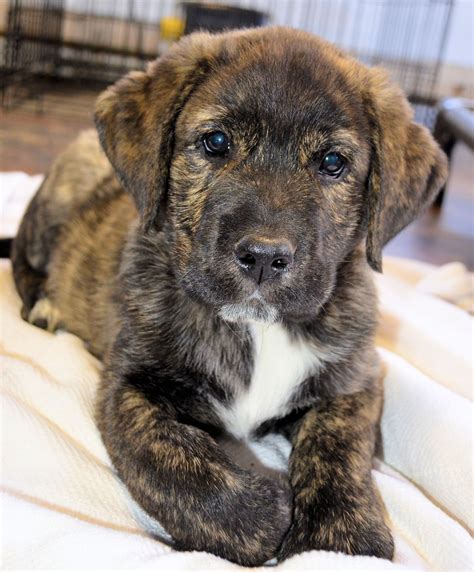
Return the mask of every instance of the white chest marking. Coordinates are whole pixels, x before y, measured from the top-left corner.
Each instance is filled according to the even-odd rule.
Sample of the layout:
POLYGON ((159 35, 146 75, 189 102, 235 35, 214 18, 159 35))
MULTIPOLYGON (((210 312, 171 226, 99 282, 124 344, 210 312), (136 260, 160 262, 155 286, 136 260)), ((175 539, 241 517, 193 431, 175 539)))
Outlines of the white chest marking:
POLYGON ((250 385, 239 392, 232 403, 226 407, 221 404, 216 404, 218 412, 228 431, 236 437, 245 438, 263 422, 275 417, 281 417, 287 413, 290 399, 300 384, 310 375, 315 373, 320 369, 322 362, 331 358, 328 353, 305 341, 291 339, 285 328, 279 324, 269 324, 256 323, 251 325, 254 342, 254 368, 250 385))

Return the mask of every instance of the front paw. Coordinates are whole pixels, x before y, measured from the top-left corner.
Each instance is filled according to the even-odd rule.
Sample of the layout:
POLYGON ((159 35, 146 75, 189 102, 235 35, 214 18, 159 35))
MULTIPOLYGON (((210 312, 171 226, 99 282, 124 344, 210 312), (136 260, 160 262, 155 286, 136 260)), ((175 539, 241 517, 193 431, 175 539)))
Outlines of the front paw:
POLYGON ((321 550, 345 553, 351 555, 358 555, 373 556, 389 560, 393 559, 394 547, 393 538, 389 528, 385 522, 380 507, 341 507, 328 511, 326 507, 320 511, 322 518, 318 518, 318 508, 308 511, 296 506, 293 522, 286 536, 278 555, 278 560, 282 561, 296 554, 311 550, 321 550))
POLYGON ((188 524, 186 537, 180 539, 177 534, 173 534, 177 550, 203 550, 212 553, 243 566, 260 566, 277 556, 280 547, 291 522, 291 500, 289 487, 278 481, 263 477, 253 477, 234 480, 226 493, 219 497, 212 498, 205 509, 208 518, 188 524))

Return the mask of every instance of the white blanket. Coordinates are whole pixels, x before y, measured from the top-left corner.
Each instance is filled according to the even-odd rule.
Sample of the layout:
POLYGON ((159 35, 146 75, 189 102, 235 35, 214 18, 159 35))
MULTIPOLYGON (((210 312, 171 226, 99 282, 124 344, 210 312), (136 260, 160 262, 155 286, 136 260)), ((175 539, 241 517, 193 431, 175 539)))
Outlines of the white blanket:
MULTIPOLYGON (((8 261, 0 265, 2 421, 2 568, 57 569, 114 569, 153 568, 159 570, 233 570, 239 567, 206 553, 178 553, 152 535, 163 531, 137 507, 115 475, 93 421, 93 403, 101 365, 85 351, 79 338, 64 332, 53 335, 25 323, 19 318, 20 302, 13 285, 8 261)), ((376 278, 380 290, 382 319, 377 342, 387 367, 382 431, 384 458, 375 462, 374 476, 388 510, 396 540, 395 562, 316 551, 297 556, 278 566, 283 570, 361 570, 404 569, 472 570, 472 405, 471 401, 473 325, 469 313, 428 293, 435 293, 465 306, 472 280, 460 264, 440 269, 390 258, 386 263, 386 275, 376 278), (446 275, 450 275, 451 287, 446 288, 446 275)), ((255 446, 260 455, 277 466, 286 460, 288 444, 271 438, 255 446)))

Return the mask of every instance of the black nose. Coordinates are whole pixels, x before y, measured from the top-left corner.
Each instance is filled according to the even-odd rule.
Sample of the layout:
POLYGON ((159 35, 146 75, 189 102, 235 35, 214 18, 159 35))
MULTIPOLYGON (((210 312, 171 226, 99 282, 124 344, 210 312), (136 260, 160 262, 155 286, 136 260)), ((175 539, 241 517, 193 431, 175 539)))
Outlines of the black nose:
POLYGON ((259 284, 267 280, 275 277, 285 271, 294 259, 295 248, 289 240, 278 238, 269 238, 246 236, 238 242, 235 248, 235 255, 237 262, 241 268, 259 284))

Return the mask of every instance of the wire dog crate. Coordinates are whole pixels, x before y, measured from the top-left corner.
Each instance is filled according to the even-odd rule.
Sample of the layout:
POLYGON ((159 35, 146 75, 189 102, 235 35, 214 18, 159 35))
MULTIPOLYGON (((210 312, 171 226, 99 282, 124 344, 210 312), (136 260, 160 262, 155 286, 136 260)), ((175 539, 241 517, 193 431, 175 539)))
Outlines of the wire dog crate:
POLYGON ((128 70, 141 68, 165 49, 168 39, 163 22, 183 20, 183 32, 188 33, 198 28, 221 29, 254 25, 275 24, 304 29, 321 36, 349 51, 366 63, 386 67, 414 104, 418 120, 432 127, 437 80, 454 0, 214 0, 213 4, 167 0, 21 0, 0 0, 0 91, 3 106, 8 107, 20 101, 21 97, 35 95, 34 82, 40 78, 52 78, 63 81, 70 79, 102 85, 113 81, 128 70))

